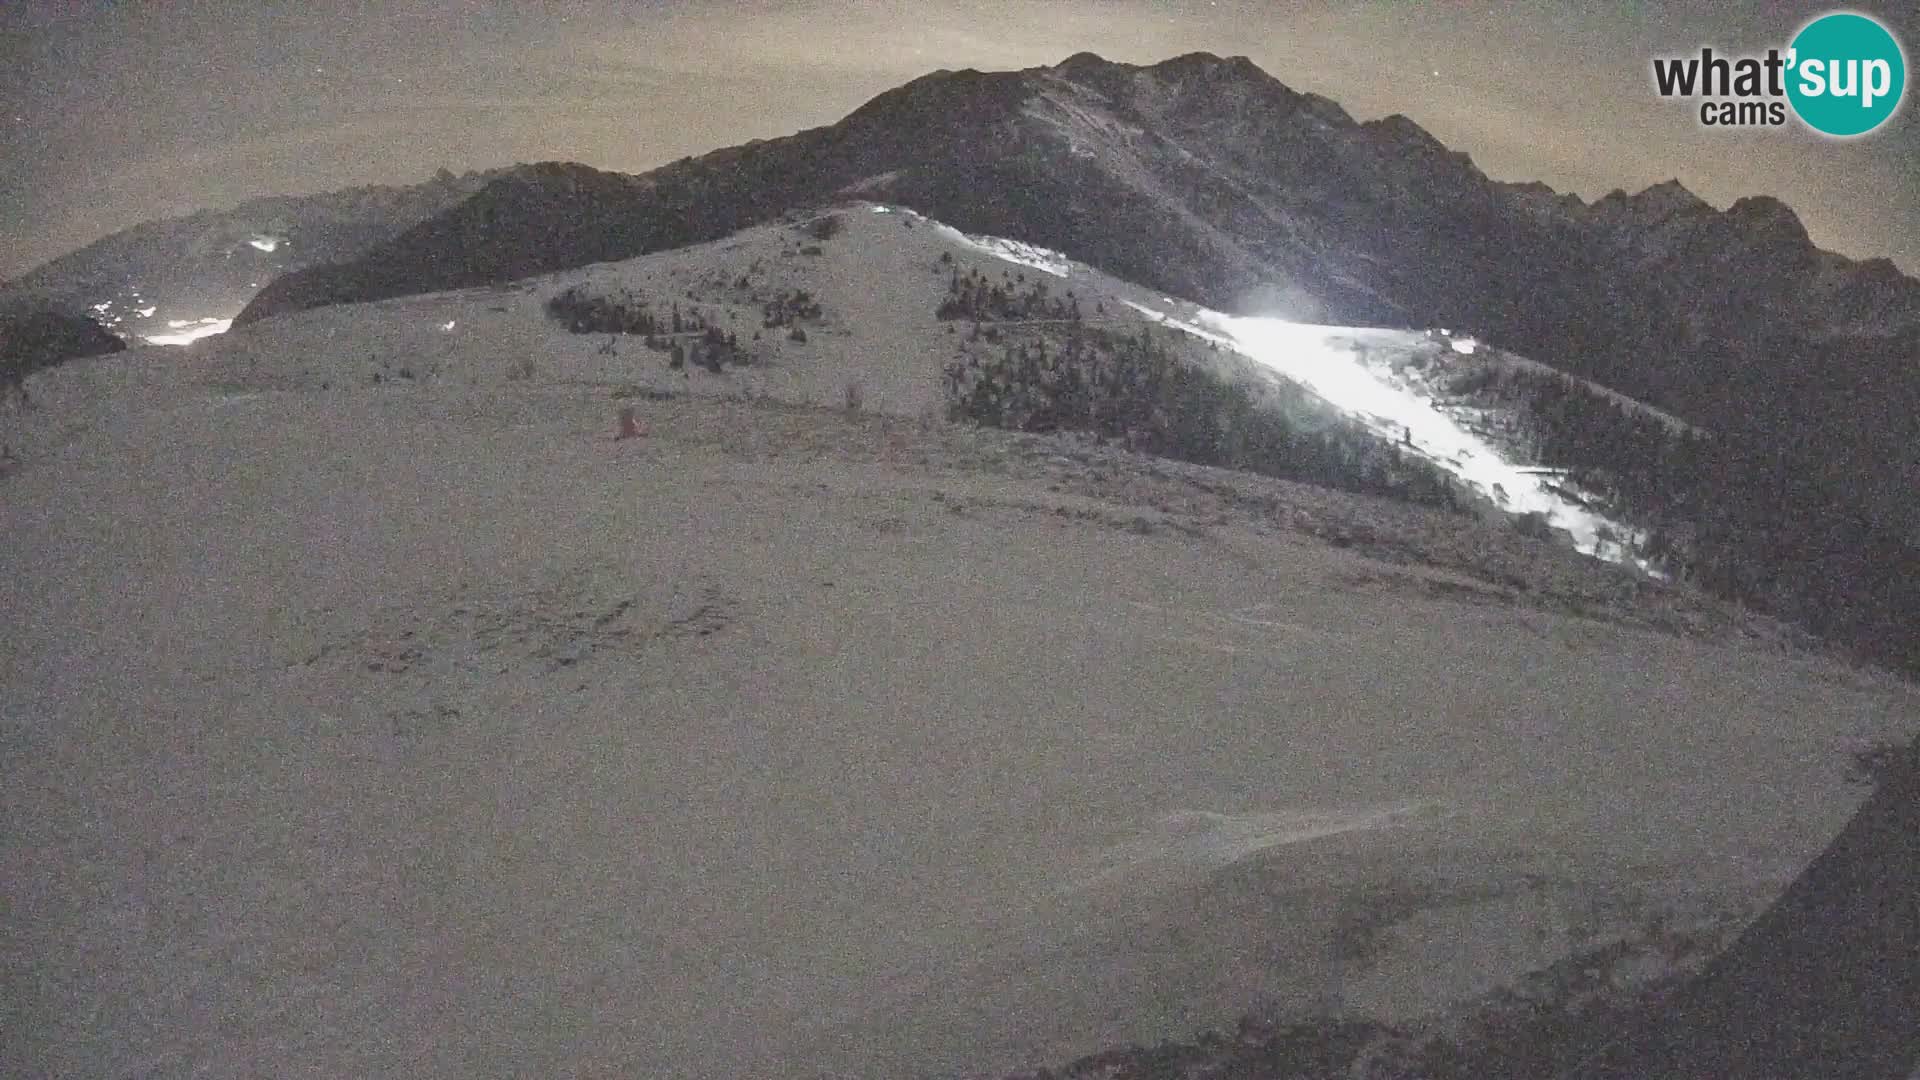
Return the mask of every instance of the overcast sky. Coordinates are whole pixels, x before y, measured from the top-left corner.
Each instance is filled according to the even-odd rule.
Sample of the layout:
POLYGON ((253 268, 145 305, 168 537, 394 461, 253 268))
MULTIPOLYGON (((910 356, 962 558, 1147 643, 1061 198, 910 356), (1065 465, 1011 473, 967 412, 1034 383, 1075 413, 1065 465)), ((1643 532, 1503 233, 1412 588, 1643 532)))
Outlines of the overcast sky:
MULTIPOLYGON (((1850 142, 1827 141, 1802 129, 1703 130, 1692 107, 1653 94, 1649 58, 1712 45, 1739 53, 1783 45, 1822 5, 1516 3, 1509 5, 1296 4, 1259 0, 790 0, 392 0, 380 3, 0 0, 0 276, 14 273, 133 223, 267 194, 313 192, 370 182, 418 182, 442 165, 459 171, 529 160, 574 160, 609 169, 640 170, 690 154, 832 122, 881 91, 935 68, 1007 69, 1055 63, 1080 49, 1138 63, 1196 50, 1248 56, 1288 85, 1334 97, 1360 120, 1402 111, 1498 179, 1538 180, 1591 197, 1675 178, 1720 207, 1745 194, 1774 194, 1797 208, 1818 243, 1856 256, 1891 255, 1910 273, 1920 272, 1920 110, 1911 105, 1878 133, 1850 142)), ((1882 16, 1914 53, 1920 25, 1909 4, 1859 3, 1850 8, 1882 16)))

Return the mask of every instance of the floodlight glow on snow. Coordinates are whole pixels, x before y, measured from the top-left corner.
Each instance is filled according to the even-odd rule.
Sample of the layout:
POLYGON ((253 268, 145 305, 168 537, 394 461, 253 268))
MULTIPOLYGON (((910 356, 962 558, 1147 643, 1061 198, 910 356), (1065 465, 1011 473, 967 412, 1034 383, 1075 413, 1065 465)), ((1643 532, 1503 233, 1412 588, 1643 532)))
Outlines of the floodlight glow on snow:
MULTIPOLYGON (((1229 347, 1291 382, 1301 385, 1379 435, 1425 458, 1510 514, 1540 513, 1553 527, 1567 531, 1579 551, 1612 562, 1627 563, 1651 574, 1653 570, 1622 546, 1642 539, 1636 531, 1595 513, 1550 486, 1555 474, 1509 460, 1497 446, 1465 429, 1430 399, 1406 387, 1392 384, 1360 361, 1364 346, 1412 348, 1423 342, 1420 334, 1408 331, 1304 324, 1279 319, 1236 317, 1204 310, 1190 323, 1129 301, 1129 305, 1158 322, 1229 347)), ((1471 355, 1478 347, 1474 339, 1446 336, 1451 350, 1471 355)))
MULTIPOLYGON (((1278 318, 1236 317, 1198 308, 1191 322, 1132 301, 1122 301, 1148 318, 1238 352, 1291 382, 1301 385, 1381 437, 1434 464, 1509 514, 1540 513, 1551 526, 1566 532, 1580 552, 1611 562, 1630 565, 1656 578, 1665 576, 1631 552, 1646 539, 1641 532, 1593 512, 1553 482, 1562 478, 1556 470, 1523 466, 1443 412, 1431 397, 1388 379, 1363 361, 1363 350, 1401 351, 1438 347, 1436 340, 1416 331, 1318 325, 1278 318)), ((1073 263, 1058 252, 1003 238, 971 235, 935 222, 936 228, 949 239, 1000 259, 1062 277, 1068 277, 1073 263)), ((1452 353, 1471 356, 1481 349, 1476 339, 1439 329, 1439 339, 1452 353)), ((1184 306, 1172 297, 1160 298, 1170 309, 1184 306)))
POLYGON ((177 333, 148 336, 144 338, 147 343, 157 345, 186 345, 203 338, 223 333, 230 329, 233 319, 206 319, 194 321, 178 320, 169 320, 169 326, 174 328, 187 327, 177 333))

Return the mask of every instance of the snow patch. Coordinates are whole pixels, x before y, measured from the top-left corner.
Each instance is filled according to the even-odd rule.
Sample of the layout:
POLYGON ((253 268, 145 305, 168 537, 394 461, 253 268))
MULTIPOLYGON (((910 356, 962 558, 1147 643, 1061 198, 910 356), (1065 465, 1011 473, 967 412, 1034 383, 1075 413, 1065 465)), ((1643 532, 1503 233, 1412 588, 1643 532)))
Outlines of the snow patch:
POLYGON ((944 236, 962 245, 1012 263, 1025 266, 1066 279, 1072 271, 1072 261, 1058 252, 1019 241, 995 237, 969 235, 945 224, 935 223, 935 228, 944 236))

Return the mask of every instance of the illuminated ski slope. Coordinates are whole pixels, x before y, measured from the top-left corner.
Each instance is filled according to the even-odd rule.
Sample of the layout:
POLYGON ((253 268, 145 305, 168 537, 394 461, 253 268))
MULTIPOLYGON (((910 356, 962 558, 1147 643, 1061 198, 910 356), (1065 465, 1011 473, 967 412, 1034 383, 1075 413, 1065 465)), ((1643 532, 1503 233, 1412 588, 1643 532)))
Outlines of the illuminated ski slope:
MULTIPOLYGON (((1539 513, 1554 527, 1566 531, 1581 552, 1610 561, 1628 563, 1653 572, 1626 547, 1642 539, 1635 530, 1594 512, 1550 487, 1538 470, 1515 460, 1438 408, 1432 398, 1388 378, 1383 370, 1362 360, 1367 348, 1413 350, 1435 348, 1428 335, 1412 331, 1305 324, 1270 318, 1237 317, 1204 310, 1188 322, 1134 303, 1130 306, 1161 323, 1230 347, 1284 378, 1304 386, 1381 436, 1409 447, 1512 514, 1539 513)), ((1448 348, 1469 355, 1480 346, 1470 338, 1447 338, 1448 348)))
POLYGON ((168 324, 173 333, 143 336, 146 344, 161 345, 186 345, 203 338, 224 333, 230 329, 233 320, 229 318, 217 318, 208 317, 195 320, 170 320, 168 324))
MULTIPOLYGON (((1437 351, 1443 347, 1426 333, 1395 329, 1314 325, 1273 318, 1239 317, 1182 304, 1167 296, 1167 306, 1190 307, 1193 316, 1184 319, 1133 301, 1123 302, 1147 318, 1234 350, 1283 378, 1303 386, 1379 435, 1429 460, 1476 493, 1512 514, 1540 513, 1552 527, 1566 531, 1579 551, 1606 561, 1630 565, 1654 577, 1665 576, 1632 553, 1645 538, 1640 531, 1596 513, 1549 484, 1551 472, 1516 460, 1513 455, 1469 430, 1413 382, 1394 378, 1389 368, 1369 357, 1437 351)), ((936 222, 940 232, 985 254, 1061 277, 1070 277, 1077 264, 1058 252, 1003 238, 968 234, 936 222)), ((1441 332, 1445 349, 1471 356, 1482 348, 1476 340, 1441 332)), ((898 212, 923 221, 929 219, 904 208, 875 206, 875 212, 898 212)))

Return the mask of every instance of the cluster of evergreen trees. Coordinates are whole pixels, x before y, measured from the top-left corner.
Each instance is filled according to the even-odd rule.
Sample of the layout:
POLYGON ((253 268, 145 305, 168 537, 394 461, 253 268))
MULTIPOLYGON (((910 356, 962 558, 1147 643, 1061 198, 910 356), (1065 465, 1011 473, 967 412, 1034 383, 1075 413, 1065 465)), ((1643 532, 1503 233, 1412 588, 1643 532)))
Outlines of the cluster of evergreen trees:
POLYGON ((1332 419, 1310 429, 1259 396, 1255 384, 1183 360, 1145 327, 1134 337, 1073 323, 1050 349, 1046 334, 995 351, 976 349, 945 367, 945 387, 950 417, 995 427, 1032 432, 1077 431, 1120 442, 1145 453, 1447 508, 1460 507, 1451 479, 1444 471, 1349 423, 1332 419))
POLYGON ((1003 272, 1002 279, 996 283, 975 269, 963 274, 956 268, 950 272, 948 294, 936 310, 937 317, 944 321, 966 319, 976 321, 1080 320, 1081 314, 1077 298, 1069 290, 1064 297, 1051 297, 1046 281, 1038 280, 1028 284, 1024 271, 1016 275, 1003 272))
POLYGON ((1920 628, 1912 614, 1920 609, 1920 550, 1900 535, 1866 518, 1819 481, 1820 468, 1798 444, 1748 435, 1710 437, 1673 430, 1663 421, 1571 381, 1546 373, 1515 370, 1469 388, 1476 399, 1523 407, 1530 415, 1537 449, 1546 464, 1567 468, 1578 486, 1598 496, 1606 512, 1649 533, 1643 556, 1715 594, 1785 619, 1872 660, 1920 673, 1920 628))
POLYGON ((821 306, 808 290, 783 290, 763 305, 763 327, 774 328, 791 326, 800 321, 818 321, 822 314, 821 306))
POLYGON ((751 353, 741 347, 734 332, 721 330, 696 308, 683 313, 676 302, 664 318, 653 313, 644 301, 624 291, 617 296, 590 296, 575 285, 551 298, 546 306, 550 316, 566 325, 570 332, 581 334, 640 335, 646 348, 667 355, 669 368, 680 370, 691 364, 718 374, 728 365, 743 366, 752 362, 751 353))
POLYGON ((667 332, 667 328, 648 308, 644 301, 624 292, 617 296, 590 296, 578 286, 572 286, 549 299, 546 306, 549 316, 565 325, 570 332, 577 334, 600 333, 650 336, 667 332))

